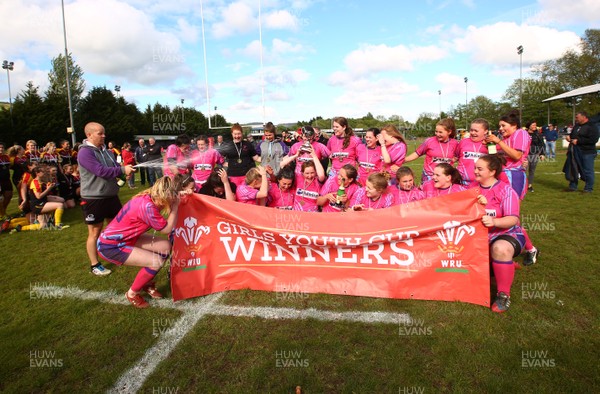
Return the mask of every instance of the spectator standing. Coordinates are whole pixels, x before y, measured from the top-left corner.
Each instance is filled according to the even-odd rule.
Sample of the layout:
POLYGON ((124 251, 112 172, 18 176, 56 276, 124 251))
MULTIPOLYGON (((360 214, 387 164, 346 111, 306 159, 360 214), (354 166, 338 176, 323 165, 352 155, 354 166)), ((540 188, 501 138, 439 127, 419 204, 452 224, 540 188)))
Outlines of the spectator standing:
MULTIPOLYGON (((138 145, 135 149, 135 153, 134 155, 136 164, 142 164, 146 162, 146 158, 147 152, 146 145, 144 139, 138 139, 138 145)), ((146 182, 147 168, 143 166, 139 166, 141 167, 137 167, 140 175, 140 183, 143 187, 146 182)))
POLYGON ((158 144, 154 138, 149 138, 149 143, 146 149, 146 161, 148 164, 147 168, 149 185, 153 186, 157 179, 161 178, 163 176, 162 165, 162 148, 160 144, 158 144))
MULTIPOLYGON (((599 132, 597 127, 590 122, 587 113, 582 111, 576 114, 576 124, 570 135, 566 137, 569 142, 573 157, 579 156, 581 158, 580 171, 581 178, 585 183, 583 193, 592 193, 595 179, 594 168, 594 161, 597 154, 596 144, 599 138, 599 132)), ((576 191, 578 186, 578 178, 575 173, 571 175, 576 175, 571 177, 568 191, 576 191)))
MULTIPOLYGON (((135 161, 134 154, 131 150, 131 145, 129 142, 125 142, 121 149, 123 164, 133 166, 135 165, 135 161)), ((135 189, 135 177, 133 171, 131 174, 127 175, 126 179, 130 189, 135 189)))
POLYGON ((531 142, 530 149, 528 156, 528 191, 533 193, 534 189, 533 188, 534 176, 537 165, 540 160, 544 160, 545 154, 545 145, 543 137, 537 128, 537 122, 531 122, 526 124, 526 128, 531 138, 531 142))
POLYGON ((558 138, 558 130, 556 125, 549 124, 547 128, 542 133, 545 140, 546 155, 548 159, 555 159, 556 155, 556 142, 558 138))
POLYGON ((91 273, 100 276, 109 275, 111 271, 105 268, 98 260, 96 245, 105 220, 110 221, 117 215, 122 206, 118 196, 119 188, 115 179, 123 175, 128 175, 135 170, 130 166, 121 166, 117 163, 113 153, 107 150, 104 144, 106 135, 104 127, 100 124, 95 122, 89 122, 84 129, 86 139, 80 147, 78 153, 79 170, 81 178, 81 188, 82 206, 88 230, 88 235, 86 243, 86 248, 91 265, 91 273))

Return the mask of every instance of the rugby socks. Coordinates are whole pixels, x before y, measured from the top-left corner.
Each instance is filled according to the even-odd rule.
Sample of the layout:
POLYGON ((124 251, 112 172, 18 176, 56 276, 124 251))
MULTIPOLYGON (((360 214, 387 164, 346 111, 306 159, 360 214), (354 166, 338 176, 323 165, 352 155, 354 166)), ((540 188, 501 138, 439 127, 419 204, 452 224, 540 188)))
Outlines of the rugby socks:
POLYGON ((510 291, 513 280, 514 280, 515 270, 514 264, 512 260, 508 261, 501 261, 493 260, 492 265, 497 285, 497 291, 507 293, 505 294, 510 295, 510 291))
POLYGON ((158 272, 157 270, 153 270, 147 267, 143 267, 137 274, 131 287, 131 290, 136 293, 140 292, 143 287, 148 283, 153 280, 158 272))
POLYGON ((31 231, 40 230, 41 226, 40 224, 32 224, 24 226, 21 227, 21 231, 31 231))
POLYGON ((57 226, 62 223, 62 217, 64 210, 63 208, 59 208, 55 210, 54 217, 55 221, 54 222, 56 226, 57 226))
POLYGON ((17 227, 17 225, 25 226, 29 225, 29 221, 28 218, 24 217, 22 218, 16 218, 11 220, 10 223, 10 229, 13 229, 17 227))
POLYGON ((529 252, 535 250, 535 248, 532 243, 528 235, 527 231, 523 228, 521 228, 525 239, 525 244, 524 246, 526 251, 529 252))

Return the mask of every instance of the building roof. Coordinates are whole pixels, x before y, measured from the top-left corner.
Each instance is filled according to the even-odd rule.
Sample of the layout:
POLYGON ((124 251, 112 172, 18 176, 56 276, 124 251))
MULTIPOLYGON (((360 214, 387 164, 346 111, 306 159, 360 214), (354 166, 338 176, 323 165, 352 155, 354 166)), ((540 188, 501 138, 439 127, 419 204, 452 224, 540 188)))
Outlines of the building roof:
POLYGON ((600 92, 600 84, 591 85, 579 88, 548 98, 541 102, 546 102, 572 97, 599 92, 600 92))

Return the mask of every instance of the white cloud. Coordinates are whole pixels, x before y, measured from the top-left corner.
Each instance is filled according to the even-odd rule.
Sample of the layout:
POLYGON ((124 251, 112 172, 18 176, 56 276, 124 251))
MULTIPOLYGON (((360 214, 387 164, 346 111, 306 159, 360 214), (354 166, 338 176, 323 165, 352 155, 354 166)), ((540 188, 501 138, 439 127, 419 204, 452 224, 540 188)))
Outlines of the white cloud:
MULTIPOLYGON (((440 89, 443 95, 448 95, 458 93, 465 93, 465 87, 464 76, 461 76, 444 72, 436 75, 435 79, 440 85, 440 89)), ((471 85, 474 83, 471 81, 471 85)))
MULTIPOLYGON (((185 55, 181 52, 179 39, 173 34, 159 31, 149 17, 141 11, 125 3, 115 0, 105 0, 101 2, 90 0, 77 0, 65 5, 65 13, 69 51, 73 53, 76 62, 86 74, 109 75, 132 83, 153 84, 165 81, 174 81, 179 77, 190 75, 191 71, 185 63, 185 55)), ((0 24, 0 34, 11 39, 3 42, 12 53, 21 53, 33 62, 30 53, 35 53, 39 56, 54 57, 64 52, 61 7, 48 5, 25 5, 24 1, 10 2, 11 7, 6 8, 6 1, 0 8, 0 14, 6 17, 7 23, 0 24)), ((181 31, 187 26, 183 23, 179 26, 181 31)), ((48 71, 49 62, 42 66, 48 71)), ((191 30, 187 28, 187 34, 189 39, 191 30)))
POLYGON ((382 106, 392 106, 405 100, 406 95, 417 92, 419 89, 418 85, 410 84, 399 78, 384 78, 378 79, 361 78, 346 82, 342 85, 343 88, 342 93, 335 98, 335 103, 342 107, 348 107, 348 111, 358 111, 358 113, 365 113, 370 109, 378 108, 382 106))
POLYGON ((582 23, 589 24, 589 28, 596 28, 600 26, 600 3, 596 0, 581 0, 575 1, 553 0, 538 0, 541 9, 539 15, 534 16, 536 20, 545 21, 551 21, 556 24, 582 23))
POLYGON ((251 7, 243 2, 235 2, 224 8, 221 12, 221 21, 212 25, 212 34, 217 38, 224 38, 239 34, 243 34, 257 30, 257 20, 251 7))
POLYGON ((501 67, 520 63, 516 48, 520 45, 524 46, 523 63, 537 63, 560 57, 568 49, 576 49, 581 39, 578 35, 569 31, 559 31, 555 29, 538 26, 520 25, 510 22, 500 22, 495 24, 481 27, 470 26, 464 31, 453 42, 454 49, 460 53, 470 53, 471 61, 477 64, 487 64, 501 67))
POLYGON ((199 37, 199 28, 190 24, 187 20, 183 18, 179 18, 177 21, 177 25, 179 29, 178 33, 177 33, 180 38, 184 41, 189 43, 193 43, 197 41, 199 37))
MULTIPOLYGON (((295 44, 276 38, 271 41, 272 47, 270 49, 265 46, 263 48, 263 60, 266 62, 270 62, 277 61, 290 54, 302 53, 308 51, 300 44, 295 44)), ((259 40, 253 40, 244 48, 240 50, 242 56, 260 60, 260 50, 261 48, 259 40)))
POLYGON ((289 12, 285 10, 277 10, 266 14, 263 18, 263 28, 273 29, 290 30, 294 31, 298 29, 299 25, 299 22, 296 17, 289 12))
POLYGON ((398 45, 393 48, 384 44, 378 45, 364 45, 348 54, 344 59, 344 63, 349 72, 356 76, 365 75, 378 72, 391 71, 410 71, 414 69, 414 64, 418 62, 430 62, 442 59, 446 56, 446 51, 440 47, 434 46, 427 46, 423 47, 398 45))

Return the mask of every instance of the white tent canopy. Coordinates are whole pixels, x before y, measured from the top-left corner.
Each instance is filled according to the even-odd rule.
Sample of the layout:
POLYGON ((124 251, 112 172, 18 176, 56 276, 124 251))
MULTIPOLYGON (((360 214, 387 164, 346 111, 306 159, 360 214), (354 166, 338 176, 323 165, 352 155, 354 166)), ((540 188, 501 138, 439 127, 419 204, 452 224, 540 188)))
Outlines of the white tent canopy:
POLYGON ((544 100, 541 102, 547 102, 556 100, 561 99, 577 96, 593 93, 600 92, 600 84, 591 85, 575 89, 574 90, 557 95, 544 100))

